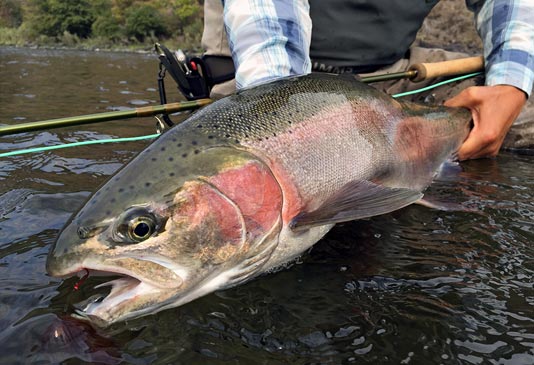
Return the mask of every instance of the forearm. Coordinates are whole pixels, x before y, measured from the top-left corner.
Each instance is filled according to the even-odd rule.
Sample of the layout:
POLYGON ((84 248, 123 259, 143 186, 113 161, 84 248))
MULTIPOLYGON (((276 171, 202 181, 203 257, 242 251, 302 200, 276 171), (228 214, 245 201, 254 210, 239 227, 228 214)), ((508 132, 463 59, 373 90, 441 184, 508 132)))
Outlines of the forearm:
POLYGON ((274 0, 253 1, 249 0, 225 0, 224 5, 224 21, 236 70, 236 81, 238 89, 281 77, 308 73, 312 70, 309 56, 309 49, 311 37, 311 20, 309 16, 309 6, 307 0, 290 1, 274 0))
POLYGON ((503 84, 517 87, 529 95, 531 94, 534 80, 534 0, 488 0, 476 10, 476 21, 477 29, 483 41, 486 66, 486 85, 490 86, 503 84))

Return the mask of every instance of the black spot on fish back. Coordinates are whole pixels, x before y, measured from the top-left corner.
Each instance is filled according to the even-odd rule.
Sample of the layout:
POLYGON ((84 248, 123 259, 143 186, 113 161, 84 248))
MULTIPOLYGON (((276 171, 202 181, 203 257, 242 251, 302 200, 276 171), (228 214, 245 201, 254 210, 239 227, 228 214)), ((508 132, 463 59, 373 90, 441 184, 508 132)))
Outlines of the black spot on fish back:
POLYGON ((282 133, 290 133, 302 122, 317 114, 346 102, 358 87, 345 80, 338 80, 335 76, 323 77, 311 75, 277 81, 241 91, 229 97, 220 100, 199 110, 184 122, 175 126, 158 138, 151 147, 152 153, 142 152, 140 157, 145 158, 145 162, 163 167, 162 177, 174 177, 168 171, 173 171, 180 177, 182 166, 187 166, 187 161, 194 161, 197 156, 211 147, 256 143, 279 137, 282 133))
POLYGON ((342 79, 332 75, 324 76, 312 74, 305 76, 284 79, 240 91, 236 94, 220 100, 194 114, 189 121, 195 125, 199 131, 208 136, 209 140, 225 140, 225 143, 239 144, 248 141, 261 141, 287 131, 291 125, 295 125, 328 108, 335 108, 338 104, 346 103, 352 98, 358 97, 358 93, 363 94, 360 89, 370 87, 349 79, 342 79))

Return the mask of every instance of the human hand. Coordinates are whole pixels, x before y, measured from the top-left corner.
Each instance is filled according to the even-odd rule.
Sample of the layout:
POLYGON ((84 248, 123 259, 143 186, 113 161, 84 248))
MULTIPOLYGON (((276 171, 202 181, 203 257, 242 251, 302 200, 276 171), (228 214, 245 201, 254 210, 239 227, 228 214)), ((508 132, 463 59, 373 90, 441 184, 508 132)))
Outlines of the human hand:
POLYGON ((487 157, 493 157, 497 155, 507 133, 513 123, 519 114, 527 99, 526 94, 521 90, 513 86, 507 85, 497 85, 493 86, 476 86, 467 88, 454 97, 443 103, 447 106, 456 107, 464 107, 470 109, 474 124, 473 128, 461 147, 458 152, 458 156, 459 160, 473 159, 487 157))

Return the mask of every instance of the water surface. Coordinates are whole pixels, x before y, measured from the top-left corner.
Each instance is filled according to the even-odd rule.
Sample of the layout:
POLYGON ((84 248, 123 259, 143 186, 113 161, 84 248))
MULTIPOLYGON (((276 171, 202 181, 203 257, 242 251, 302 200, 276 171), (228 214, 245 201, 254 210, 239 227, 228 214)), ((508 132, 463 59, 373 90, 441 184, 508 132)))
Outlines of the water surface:
MULTIPOLYGON (((0 359, 2 363, 202 364, 534 364, 534 202, 534 157, 502 153, 497 159, 466 162, 434 184, 427 193, 435 199, 462 205, 464 211, 443 212, 414 205, 385 216, 339 225, 289 268, 256 279, 242 286, 208 295, 184 306, 103 329, 94 328, 71 318, 72 305, 90 295, 99 278, 90 278, 77 292, 72 289, 77 279, 60 280, 46 275, 45 258, 61 227, 97 187, 148 143, 139 142, 80 147, 0 159, 0 359)), ((58 51, 0 48, 0 124, 10 124, 156 104, 157 59, 153 55, 58 51)), ((34 146, 102 138, 134 136, 154 133, 154 119, 147 118, 0 137, 0 152, 34 146)))

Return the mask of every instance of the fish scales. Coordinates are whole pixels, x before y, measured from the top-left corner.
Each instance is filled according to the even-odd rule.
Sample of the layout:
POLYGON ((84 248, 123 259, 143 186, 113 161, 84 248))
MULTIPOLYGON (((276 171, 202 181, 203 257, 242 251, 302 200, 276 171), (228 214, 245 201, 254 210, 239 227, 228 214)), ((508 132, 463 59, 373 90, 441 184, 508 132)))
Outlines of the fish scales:
POLYGON ((106 283, 113 288, 107 296, 81 304, 76 315, 103 325, 152 313, 184 304, 210 292, 239 284, 290 261, 317 242, 335 223, 382 214, 401 208, 419 199, 439 166, 457 150, 469 132, 470 114, 465 110, 403 103, 351 78, 324 74, 314 74, 278 80, 242 91, 209 105, 162 135, 100 188, 62 230, 47 259, 49 275, 63 277, 91 270, 121 276, 106 283))
MULTIPOLYGON (((266 160, 270 160, 273 169, 281 168, 297 186, 300 193, 307 202, 313 197, 316 205, 350 181, 371 179, 383 171, 387 171, 398 157, 394 155, 393 146, 397 127, 406 116, 401 104, 369 86, 344 77, 337 77, 333 83, 331 75, 315 74, 306 78, 296 78, 251 89, 222 100, 217 108, 207 108, 194 116, 189 122, 198 120, 203 132, 218 137, 218 141, 238 144, 260 154, 266 160)), ((432 139, 439 133, 445 133, 448 140, 453 139, 457 145, 467 129, 452 120, 425 130, 425 134, 411 136, 409 149, 413 150, 415 144, 432 139), (450 133, 458 134, 456 138, 451 138, 450 133)), ((424 179, 414 181, 414 175, 422 175, 420 171, 411 171, 391 186, 419 188, 428 183, 430 176, 426 170, 424 179)), ((433 171, 441 164, 444 154, 449 154, 453 146, 446 146, 445 152, 435 156, 425 169, 433 171)), ((424 151, 420 151, 417 159, 428 158, 424 151)), ((416 123, 428 121, 421 119, 416 123)))

